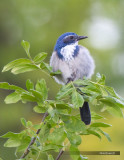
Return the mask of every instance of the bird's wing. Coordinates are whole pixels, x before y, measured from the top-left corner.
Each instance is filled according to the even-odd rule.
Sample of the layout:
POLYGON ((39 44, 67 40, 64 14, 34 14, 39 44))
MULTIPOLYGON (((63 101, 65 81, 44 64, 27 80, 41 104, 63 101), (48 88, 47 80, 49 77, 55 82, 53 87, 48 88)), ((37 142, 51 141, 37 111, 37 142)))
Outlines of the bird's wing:
POLYGON ((75 66, 76 70, 77 68, 77 73, 79 77, 77 77, 77 79, 82 78, 84 77, 82 76, 88 77, 86 78, 90 78, 94 72, 95 66, 94 61, 88 50, 89 49, 87 49, 84 47, 80 45, 79 46, 79 52, 77 56, 76 56, 74 60, 75 66))
POLYGON ((55 71, 59 70, 59 59, 55 50, 52 54, 51 58, 50 59, 50 66, 52 66, 53 70, 53 72, 57 72, 55 71))
POLYGON ((50 61, 50 66, 52 66, 54 72, 58 70, 59 70, 63 73, 61 75, 57 75, 56 74, 55 79, 58 83, 63 84, 67 83, 69 77, 70 78, 71 78, 73 73, 72 69, 68 63, 64 61, 59 58, 58 57, 56 52, 54 51, 52 54, 50 61))

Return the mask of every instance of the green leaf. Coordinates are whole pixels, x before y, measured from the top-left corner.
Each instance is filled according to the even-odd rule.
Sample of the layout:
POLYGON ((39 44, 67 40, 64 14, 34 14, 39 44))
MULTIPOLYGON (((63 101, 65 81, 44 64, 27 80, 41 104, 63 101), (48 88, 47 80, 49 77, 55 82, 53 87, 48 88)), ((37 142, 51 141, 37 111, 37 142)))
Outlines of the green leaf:
POLYGON ((39 102, 43 102, 43 96, 41 92, 34 90, 30 89, 32 90, 30 90, 34 96, 37 100, 39 102))
MULTIPOLYGON (((21 141, 21 145, 17 147, 15 154, 16 156, 17 154, 17 152, 24 152, 25 150, 28 146, 31 140, 29 136, 28 138, 24 139, 24 141, 21 141)), ((27 160, 25 159, 20 159, 23 160, 27 160)))
POLYGON ((72 92, 72 103, 74 107, 74 108, 78 108, 83 106, 84 100, 82 95, 80 95, 76 90, 72 92))
POLYGON ((18 65, 18 66, 13 68, 11 71, 13 74, 17 74, 26 72, 33 71, 39 69, 39 67, 33 64, 26 64, 22 65, 18 65))
POLYGON ((41 124, 36 124, 32 126, 34 127, 33 128, 38 130, 39 129, 41 128, 41 124))
POLYGON ((67 115, 69 114, 70 116, 72 108, 67 104, 65 103, 57 103, 55 102, 56 109, 57 113, 67 115))
POLYGON ((99 86, 101 93, 102 97, 106 97, 105 96, 107 97, 108 95, 108 93, 102 84, 101 86, 99 86))
POLYGON ((47 109, 47 108, 44 107, 46 106, 36 106, 32 109, 37 113, 45 113, 47 109))
POLYGON ((48 139, 50 141, 52 142, 50 143, 56 144, 60 144, 65 140, 66 136, 65 131, 64 133, 64 128, 62 127, 58 128, 55 128, 53 132, 49 134, 48 139))
POLYGON ((40 129, 41 127, 41 130, 39 134, 39 138, 41 143, 47 142, 45 141, 47 140, 50 133, 51 126, 48 124, 43 124, 42 122, 40 129))
POLYGON ((54 160, 53 156, 52 155, 48 155, 48 160, 54 160))
POLYGON ((32 81, 29 79, 26 81, 26 87, 29 92, 31 89, 34 89, 34 85, 32 81))
POLYGON ((67 137, 71 144, 74 145, 80 145, 82 140, 81 141, 81 137, 78 135, 77 135, 74 133, 67 132, 67 137))
POLYGON ((9 132, 8 132, 0 137, 5 138, 13 138, 18 135, 16 134, 18 133, 9 132))
POLYGON ((80 156, 80 152, 77 147, 76 147, 72 145, 71 145, 69 149, 70 155, 73 160, 79 160, 80 156))
POLYGON ((102 132, 103 134, 108 140, 109 141, 111 142, 112 141, 108 133, 104 132, 102 132))
MULTIPOLYGON (((100 95, 101 95, 101 89, 99 85, 99 84, 94 83, 90 83, 87 87, 86 85, 86 89, 90 91, 91 93, 91 95, 94 91, 95 92, 100 95), (91 91, 92 91, 93 92, 91 92, 91 91)), ((82 89, 83 89, 83 88, 82 87, 82 89)))
POLYGON ((107 140, 111 142, 112 141, 108 133, 107 133, 103 131, 99 128, 97 128, 98 131, 104 135, 107 139, 107 140))
POLYGON ((21 118, 21 122, 24 127, 26 127, 26 120, 23 118, 21 118))
POLYGON ((22 100, 25 101, 37 102, 37 100, 34 96, 29 93, 23 93, 21 96, 22 100))
POLYGON ((91 134, 97 137, 101 140, 101 135, 95 130, 91 128, 88 128, 87 132, 88 130, 88 134, 91 134))
POLYGON ((106 107, 106 110, 111 114, 114 116, 116 116, 124 118, 123 112, 122 109, 115 105, 114 107, 106 107))
POLYGON ((111 127, 112 125, 106 123, 100 122, 97 122, 93 123, 89 126, 94 127, 111 127))
POLYGON ((60 118, 58 114, 54 114, 54 117, 53 115, 52 119, 55 123, 59 123, 60 118))
POLYGON ((33 62, 31 60, 27 59, 20 58, 20 59, 15 60, 11 62, 4 66, 4 67, 2 71, 3 72, 5 72, 11 69, 20 65, 30 64, 33 62))
POLYGON ((118 98, 118 96, 117 96, 115 91, 112 87, 106 86, 104 86, 104 87, 110 95, 111 96, 118 98))
POLYGON ((88 79, 84 80, 80 79, 76 80, 73 82, 74 85, 81 86, 85 87, 86 86, 90 85, 90 80, 88 79))
POLYGON ((67 120, 64 120, 65 124, 66 130, 70 132, 79 132, 84 131, 82 132, 86 131, 86 127, 84 123, 79 119, 75 118, 77 117, 72 117, 70 121, 67 117, 67 120))
POLYGON ((92 111, 91 114, 92 120, 102 119, 103 118, 104 120, 104 117, 100 115, 95 113, 95 112, 92 111))
POLYGON ((20 140, 16 139, 9 139, 4 143, 4 147, 17 147, 21 145, 21 144, 20 140))
POLYGON ((32 127, 33 125, 31 121, 27 121, 26 126, 28 128, 32 127))
MULTIPOLYGON (((110 138, 109 134, 101 130, 100 128, 96 127, 91 127, 87 129, 89 130, 87 131, 92 130, 94 132, 98 133, 99 132, 103 134, 107 139, 107 140, 111 142, 111 138, 110 138)), ((100 138, 101 140, 101 135, 100 138)), ((92 134, 92 133, 91 132, 91 134, 92 134)), ((96 134, 96 136, 97 136, 97 135, 96 134)))
POLYGON ((19 94, 15 92, 14 92, 10 94, 4 99, 6 100, 4 100, 6 104, 17 103, 21 98, 20 94, 19 94))
POLYGON ((51 105, 47 105, 48 107, 48 109, 47 110, 50 116, 55 123, 59 123, 58 122, 60 118, 57 110, 52 107, 51 105))
POLYGON ((79 88, 81 91, 89 96, 91 97, 89 98, 96 96, 96 97, 101 95, 102 94, 101 91, 101 87, 100 89, 99 85, 93 84, 91 83, 85 87, 81 87, 79 88))
POLYGON ((112 141, 108 133, 104 132, 101 133, 108 139, 108 141, 112 142, 110 141, 112 141))
POLYGON ((109 96, 105 96, 105 97, 99 99, 100 101, 108 106, 114 107, 117 106, 121 108, 124 108, 124 102, 119 99, 118 99, 114 97, 109 96))
POLYGON ((101 84, 104 85, 105 83, 105 78, 106 80, 105 75, 102 74, 102 77, 99 72, 98 74, 97 72, 96 77, 96 81, 101 84))
POLYGON ((104 86, 107 91, 110 95, 111 96, 116 98, 123 102, 124 102, 124 100, 121 96, 117 94, 113 88, 108 86, 104 86))
POLYGON ((50 75, 53 76, 62 74, 63 73, 59 70, 55 72, 51 72, 50 75))
POLYGON ((47 53, 43 52, 41 53, 40 53, 34 57, 33 61, 36 63, 40 63, 47 57, 47 53))
POLYGON ((96 80, 97 82, 102 78, 99 72, 98 74, 97 72, 96 76, 96 80))
POLYGON ((50 144, 48 144, 44 146, 42 150, 44 152, 50 151, 53 150, 57 152, 59 152, 60 147, 56 146, 58 145, 50 144))
POLYGON ((2 136, 0 137, 6 138, 10 138, 5 142, 4 146, 7 147, 18 147, 22 145, 23 147, 23 145, 28 146, 29 143, 31 139, 27 134, 26 131, 22 131, 21 133, 17 133, 9 132, 2 136))
POLYGON ((29 58, 31 58, 29 51, 30 47, 30 43, 26 41, 22 40, 21 44, 23 47, 29 58))
POLYGON ((56 99, 60 99, 66 96, 67 96, 73 92, 74 88, 73 88, 71 83, 68 84, 64 86, 62 86, 62 87, 58 93, 57 94, 56 99))
POLYGON ((25 92, 25 90, 20 87, 13 85, 8 84, 10 83, 4 82, 0 82, 0 88, 9 90, 13 90, 25 92))
POLYGON ((43 99, 46 100, 48 96, 48 91, 45 80, 43 79, 39 80, 37 81, 39 82, 37 82, 35 87, 37 91, 41 93, 43 95, 43 99))
POLYGON ((49 72, 50 74, 52 71, 52 67, 48 64, 44 62, 43 61, 40 65, 40 68, 49 72))

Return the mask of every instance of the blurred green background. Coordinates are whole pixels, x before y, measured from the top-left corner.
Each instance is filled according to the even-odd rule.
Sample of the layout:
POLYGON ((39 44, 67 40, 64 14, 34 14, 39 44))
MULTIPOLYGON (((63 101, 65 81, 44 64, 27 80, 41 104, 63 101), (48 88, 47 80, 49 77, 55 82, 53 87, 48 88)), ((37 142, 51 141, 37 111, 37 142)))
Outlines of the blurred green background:
MULTIPOLYGON (((85 35, 90 38, 79 42, 89 49, 96 62, 96 68, 95 73, 99 72, 105 74, 107 78, 106 84, 115 88, 116 91, 124 98, 124 0, 1 0, 0 3, 0 70, 2 70, 3 66, 9 62, 18 58, 25 58, 26 54, 20 44, 23 39, 30 42, 31 46, 31 55, 34 57, 38 52, 44 51, 49 54, 47 61, 48 63, 57 38, 65 32, 74 32, 80 35, 85 35)), ((107 151, 121 151, 121 156, 89 156, 89 160, 122 160, 124 157, 124 120, 121 118, 109 115, 105 112, 107 119, 104 121, 113 125, 114 127, 104 130, 109 133, 112 139, 111 143, 104 138, 101 141, 97 138, 93 136, 82 136, 82 145, 78 148, 83 151, 98 151, 102 150, 107 151)), ((0 90, 0 136, 8 131, 19 132, 22 128, 19 118, 23 117, 27 120, 31 120, 35 123, 40 122, 41 116, 33 112, 33 105, 29 103, 25 104, 17 103, 19 104, 6 105, 4 102, 4 97, 10 93, 4 90, 0 90)), ((40 71, 36 71, 18 75, 14 75, 9 72, 5 73, 0 73, 0 81, 6 81, 12 84, 15 84, 25 88, 26 79, 30 79, 34 82, 41 78, 45 78, 48 84, 49 90, 49 98, 54 98, 55 94, 60 86, 50 79, 40 71)), ((0 139, 0 157, 4 160, 12 160, 16 159, 13 153, 15 149, 2 147, 5 140, 0 139)), ((67 155, 61 159, 70 159, 67 155)))

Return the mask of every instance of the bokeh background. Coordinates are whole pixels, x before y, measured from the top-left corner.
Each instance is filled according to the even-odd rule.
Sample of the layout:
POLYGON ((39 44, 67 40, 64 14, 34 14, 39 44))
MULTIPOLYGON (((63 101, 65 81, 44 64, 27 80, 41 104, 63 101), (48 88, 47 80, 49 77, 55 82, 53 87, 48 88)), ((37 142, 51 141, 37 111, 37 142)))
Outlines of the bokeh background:
MULTIPOLYGON (((116 91, 124 98, 124 0, 1 0, 0 3, 0 71, 2 70, 3 66, 9 62, 18 58, 25 58, 26 54, 20 44, 23 39, 30 42, 31 46, 31 53, 32 57, 43 51, 47 52, 49 55, 47 59, 47 63, 49 61, 53 48, 58 37, 65 32, 74 32, 80 35, 87 35, 89 38, 79 43, 89 49, 96 62, 96 68, 95 73, 99 72, 106 75, 106 84, 115 88, 116 91)), ((102 150, 107 151, 121 151, 121 156, 89 156, 89 160, 122 160, 124 157, 124 122, 123 118, 116 117, 109 115, 105 112, 100 114, 106 114, 107 118, 105 122, 113 125, 113 127, 104 130, 109 133, 112 139, 111 143, 104 138, 101 141, 94 136, 82 136, 82 144, 79 148, 80 150, 91 151, 98 151, 102 150)), ((0 90, 0 135, 1 135, 9 131, 18 132, 23 128, 20 122, 20 118, 23 117, 27 120, 31 120, 35 123, 40 122, 41 116, 33 112, 33 105, 29 103, 25 104, 17 103, 19 104, 6 105, 4 102, 4 97, 10 93, 4 90, 0 90)), ((49 90, 49 97, 54 98, 55 94, 60 86, 50 79, 40 71, 15 75, 14 75, 9 72, 4 73, 0 73, 0 81, 6 81, 12 84, 16 84, 25 88, 26 79, 31 79, 34 83, 41 78, 45 78, 48 84, 49 90)), ((6 141, 0 138, 0 157, 4 160, 12 160, 16 159, 14 155, 14 149, 10 148, 4 148, 2 144, 6 141)), ((70 159, 67 155, 61 159, 70 159)))

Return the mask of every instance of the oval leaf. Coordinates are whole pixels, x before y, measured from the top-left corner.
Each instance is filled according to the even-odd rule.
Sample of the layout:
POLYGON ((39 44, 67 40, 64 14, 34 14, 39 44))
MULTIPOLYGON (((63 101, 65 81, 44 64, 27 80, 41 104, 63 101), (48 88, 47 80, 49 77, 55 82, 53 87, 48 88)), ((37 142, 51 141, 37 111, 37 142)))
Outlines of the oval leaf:
POLYGON ((36 63, 40 63, 47 57, 47 53, 43 52, 41 53, 40 53, 34 57, 33 61, 36 63))
POLYGON ((26 120, 23 118, 21 118, 21 122, 24 127, 26 127, 26 120))
POLYGON ((88 134, 91 134, 97 137, 101 140, 101 135, 96 131, 89 128, 87 131, 88 131, 88 134))
POLYGON ((73 92, 74 88, 73 88, 71 83, 68 84, 64 86, 62 86, 62 87, 58 93, 57 94, 56 99, 60 99, 66 96, 67 96, 73 92))
POLYGON ((21 44, 23 47, 29 58, 31 58, 29 51, 30 47, 30 43, 26 41, 22 40, 21 44))
POLYGON ((10 94, 4 99, 6 100, 4 100, 6 104, 9 104, 18 102, 21 98, 20 94, 19 94, 15 92, 10 94))
POLYGON ((24 65, 20 65, 14 68, 13 68, 11 72, 14 74, 17 74, 31 71, 38 69, 39 69, 36 65, 30 64, 26 64, 24 65))
POLYGON ((74 133, 69 133, 68 131, 67 136, 68 139, 72 145, 80 145, 81 143, 81 136, 77 135, 74 133))
POLYGON ((37 100, 33 95, 25 93, 24 92, 21 96, 22 100, 25 101, 37 102, 37 100))
POLYGON ((18 140, 14 139, 9 139, 4 143, 4 147, 17 147, 21 145, 21 144, 20 140, 16 139, 18 140))
POLYGON ((46 100, 48 96, 48 91, 46 83, 47 82, 43 79, 39 80, 38 80, 35 87, 37 91, 41 93, 43 95, 43 99, 46 100))
POLYGON ((37 100, 37 101, 42 102, 43 102, 43 97, 42 93, 38 92, 40 91, 32 90, 31 88, 31 91, 34 96, 37 100))
POLYGON ((89 126, 94 127, 111 127, 112 125, 106 123, 100 122, 97 122, 93 123, 89 126))
POLYGON ((63 73, 59 70, 55 72, 51 72, 50 75, 53 76, 62 74, 63 73))
POLYGON ((34 85, 32 81, 29 79, 26 81, 26 87, 29 92, 31 89, 34 89, 34 85))
POLYGON ((33 63, 30 61, 32 60, 26 59, 21 59, 23 58, 19 59, 18 59, 11 62, 4 66, 3 70, 1 71, 4 72, 5 72, 11 69, 20 65, 33 63))
POLYGON ((79 119, 73 117, 71 121, 68 121, 68 118, 66 123, 66 120, 65 123, 66 130, 68 130, 70 132, 81 132, 82 130, 82 132, 86 131, 86 127, 84 123, 79 119))
POLYGON ((75 90, 72 94, 72 103, 74 107, 74 108, 78 108, 83 106, 84 100, 82 95, 81 95, 76 91, 75 90))
POLYGON ((48 155, 48 160, 54 160, 53 156, 52 155, 48 155))
POLYGON ((104 135, 107 139, 107 140, 111 142, 112 141, 108 133, 107 133, 103 131, 99 128, 97 128, 98 131, 104 135))
POLYGON ((70 155, 73 160, 78 160, 80 157, 80 152, 76 146, 71 145, 69 151, 70 151, 70 155))
POLYGON ((23 92, 25 92, 25 90, 19 87, 14 85, 10 85, 9 83, 5 82, 0 82, 0 88, 4 89, 13 90, 17 90, 23 92))
POLYGON ((55 128, 53 132, 48 136, 48 140, 55 144, 60 144, 65 140, 66 136, 65 131, 64 133, 64 128, 62 127, 60 128, 55 128), (59 133, 59 134, 58 135, 58 133, 59 133))
POLYGON ((47 108, 40 106, 36 106, 32 109, 37 113, 45 113, 47 108))
POLYGON ((119 107, 115 105, 114 107, 106 107, 106 109, 111 115, 120 117, 124 118, 123 112, 121 107, 120 109, 119 107))

